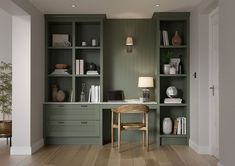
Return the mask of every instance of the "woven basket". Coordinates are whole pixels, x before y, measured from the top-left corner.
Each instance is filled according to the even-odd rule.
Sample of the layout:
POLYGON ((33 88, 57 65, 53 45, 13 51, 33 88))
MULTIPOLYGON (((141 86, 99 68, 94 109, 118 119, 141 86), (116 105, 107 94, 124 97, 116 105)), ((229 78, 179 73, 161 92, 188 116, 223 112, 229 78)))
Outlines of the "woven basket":
POLYGON ((0 121, 0 136, 11 136, 12 134, 12 121, 0 121))

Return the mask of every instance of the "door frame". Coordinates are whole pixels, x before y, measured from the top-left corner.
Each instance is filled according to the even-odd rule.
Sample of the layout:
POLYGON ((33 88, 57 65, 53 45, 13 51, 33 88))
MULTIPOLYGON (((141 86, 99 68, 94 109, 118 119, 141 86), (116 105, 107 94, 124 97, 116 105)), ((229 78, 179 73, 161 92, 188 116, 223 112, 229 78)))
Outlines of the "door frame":
MULTIPOLYGON (((216 63, 216 64, 218 67, 218 73, 219 71, 219 54, 217 55, 213 55, 213 36, 212 27, 214 22, 215 22, 213 18, 216 14, 218 18, 217 17, 218 24, 219 26, 219 7, 216 7, 209 15, 209 140, 210 154, 214 156, 219 159, 219 146, 218 144, 218 148, 217 152, 214 148, 214 145, 213 145, 215 141, 214 140, 215 136, 213 135, 217 135, 217 142, 219 143, 219 107, 219 103, 217 103, 217 107, 216 111, 218 111, 216 114, 212 109, 213 109, 212 103, 213 104, 214 104, 213 101, 210 88, 214 83, 215 80, 213 78, 214 76, 211 71, 213 70, 213 66, 212 63, 216 63), (218 121, 217 125, 218 125, 217 129, 213 128, 213 124, 216 120, 217 119, 218 121), (216 60, 212 62, 213 59, 216 58, 216 60), (218 116, 216 119, 215 114, 218 116)), ((216 89, 217 95, 219 100, 219 75, 217 75, 216 82, 217 86, 215 87, 216 89)), ((218 36, 219 38, 219 33, 218 36)))

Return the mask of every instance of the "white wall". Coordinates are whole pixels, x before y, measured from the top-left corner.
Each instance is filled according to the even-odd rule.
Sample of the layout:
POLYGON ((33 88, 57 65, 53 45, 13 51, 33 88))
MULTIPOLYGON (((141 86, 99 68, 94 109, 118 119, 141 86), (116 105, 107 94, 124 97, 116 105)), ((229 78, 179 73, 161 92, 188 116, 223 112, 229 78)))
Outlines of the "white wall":
POLYGON ((13 78, 13 110, 12 114, 13 126, 13 140, 11 150, 11 154, 31 154, 43 145, 43 112, 44 90, 44 20, 44 16, 27 0, 1 0, 0 3, 1 8, 8 12, 12 16, 12 46, 13 78))
POLYGON ((30 91, 31 89, 30 96, 30 114, 30 127, 31 125, 30 131, 30 135, 31 141, 30 139, 32 153, 42 146, 44 144, 43 139, 43 112, 44 90, 44 51, 44 40, 45 33, 44 35, 44 18, 43 14, 30 3, 28 1, 22 0, 13 0, 15 3, 23 9, 30 15, 31 19, 31 43, 30 70, 30 91))
POLYGON ((13 93, 12 104, 13 102, 12 108, 13 110, 12 115, 13 127, 12 125, 13 137, 11 150, 11 154, 30 154, 30 146, 31 148, 30 139, 31 141, 30 132, 31 125, 30 122, 30 112, 31 108, 30 97, 31 92, 30 91, 30 79, 31 81, 30 74, 30 59, 31 61, 30 54, 31 49, 30 46, 30 16, 13 16, 12 19, 12 56, 13 72, 12 89, 13 93))
POLYGON ((191 102, 190 104, 191 108, 190 117, 190 146, 194 149, 199 153, 206 154, 210 154, 209 139, 209 19, 208 14, 214 9, 218 3, 217 0, 203 0, 199 6, 192 11, 191 16, 191 49, 190 72, 191 70, 190 85, 190 98, 191 102), (192 76, 194 72, 197 72, 198 77, 195 80, 192 76))
POLYGON ((220 0, 219 6, 220 14, 220 39, 219 43, 220 47, 219 70, 220 79, 219 77, 220 91, 220 132, 220 163, 224 166, 233 166, 235 162, 234 152, 235 146, 234 140, 235 140, 234 124, 235 120, 235 101, 234 103, 235 96, 234 89, 235 78, 234 74, 235 68, 235 50, 234 46, 235 34, 235 19, 234 21, 235 12, 234 8, 235 4, 235 0, 220 0))
POLYGON ((31 18, 31 73, 31 145, 33 149, 31 150, 35 151, 38 147, 43 145, 43 111, 44 91, 44 57, 45 53, 44 44, 45 43, 44 36, 45 36, 44 29, 45 29, 44 22, 44 15, 37 9, 28 2, 24 0, 13 0, 14 2, 22 8, 28 13, 30 14, 31 18))
POLYGON ((0 20, 1 24, 0 29, 0 61, 8 62, 12 62, 12 20, 11 15, 6 12, 0 8, 0 20))
MULTIPOLYGON (((0 8, 0 20, 1 24, 0 29, 0 62, 3 61, 8 63, 12 63, 12 19, 10 14, 9 14, 5 11, 0 8)), ((11 118, 10 114, 9 116, 5 116, 5 119, 11 119, 11 118)), ((4 118, 3 117, 1 113, 0 114, 0 119, 4 118)))

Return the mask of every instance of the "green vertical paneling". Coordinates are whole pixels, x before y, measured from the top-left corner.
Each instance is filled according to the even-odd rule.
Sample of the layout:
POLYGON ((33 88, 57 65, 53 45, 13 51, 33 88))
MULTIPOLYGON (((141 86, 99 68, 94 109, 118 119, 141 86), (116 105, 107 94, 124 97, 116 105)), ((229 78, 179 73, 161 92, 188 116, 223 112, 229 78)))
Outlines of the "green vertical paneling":
MULTIPOLYGON (((141 94, 141 89, 137 87, 138 79, 139 76, 155 76, 155 66, 154 49, 155 47, 154 42, 155 42, 153 21, 150 19, 109 19, 105 21, 104 32, 104 66, 103 64, 104 72, 104 100, 107 95, 107 91, 112 90, 123 90, 126 98, 139 98, 141 94), (125 43, 127 36, 132 36, 134 40, 133 53, 127 53, 125 43)), ((155 97, 154 89, 151 89, 153 101, 155 97)))

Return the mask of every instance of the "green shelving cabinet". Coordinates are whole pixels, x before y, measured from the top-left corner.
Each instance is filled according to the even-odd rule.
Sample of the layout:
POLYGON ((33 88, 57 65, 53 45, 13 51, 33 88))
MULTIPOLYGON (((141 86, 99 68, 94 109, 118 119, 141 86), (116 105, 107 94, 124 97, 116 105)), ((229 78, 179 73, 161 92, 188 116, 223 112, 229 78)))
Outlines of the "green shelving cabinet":
POLYGON ((102 144, 102 110, 100 110, 99 104, 91 103, 93 104, 85 104, 80 101, 80 96, 83 82, 85 85, 85 102, 87 102, 91 85, 100 85, 100 99, 103 100, 103 22, 105 18, 105 15, 45 15, 45 46, 46 50, 45 55, 45 74, 46 78, 45 87, 44 121, 44 136, 47 143, 77 144, 78 143, 102 144), (53 34, 64 34, 68 35, 71 46, 65 47, 57 47, 53 46, 53 34), (52 101, 52 86, 57 84, 57 87, 65 92, 66 97, 64 103, 57 103, 52 101), (61 74, 57 75, 51 74, 55 69, 55 64, 67 64, 69 67, 69 74, 61 74), (76 60, 83 59, 84 61, 84 74, 82 75, 76 74, 76 60), (97 75, 87 75, 86 72, 90 63, 94 63, 97 67, 99 74, 97 75), (96 40, 97 44, 92 46, 92 39, 96 40), (85 40, 86 46, 82 45, 85 40), (70 95, 72 91, 74 95, 70 95))
POLYGON ((157 143, 161 145, 168 144, 179 144, 188 145, 189 138, 190 134, 190 125, 189 92, 189 59, 190 45, 189 41, 190 37, 189 28, 189 21, 190 13, 184 12, 162 12, 153 14, 153 19, 155 20, 156 34, 156 59, 157 67, 156 71, 157 77, 157 100, 158 104, 157 131, 157 143), (175 119, 178 117, 186 117, 186 134, 182 135, 177 135, 171 134, 167 135, 163 134, 162 129, 163 128, 162 124, 164 117, 171 117, 173 124, 175 119), (164 55, 168 54, 169 52, 171 56, 170 58, 180 58, 182 62, 183 66, 183 73, 171 75, 172 74, 163 74, 163 66, 165 59, 164 55), (166 89, 170 86, 175 86, 178 90, 178 97, 183 99, 183 102, 180 104, 165 104, 163 99, 167 98, 166 89), (182 40, 182 44, 177 46, 172 44, 171 40, 174 35, 177 30, 182 40), (169 45, 164 45, 163 42, 162 31, 165 30, 168 32, 169 45))

